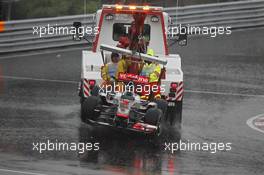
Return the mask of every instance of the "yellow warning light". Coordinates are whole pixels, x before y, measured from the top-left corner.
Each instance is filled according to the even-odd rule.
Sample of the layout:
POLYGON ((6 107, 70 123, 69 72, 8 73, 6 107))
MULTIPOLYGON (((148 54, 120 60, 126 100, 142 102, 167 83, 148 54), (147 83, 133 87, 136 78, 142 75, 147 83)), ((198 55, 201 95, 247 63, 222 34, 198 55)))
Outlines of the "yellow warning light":
POLYGON ((129 9, 132 10, 136 10, 136 6, 129 6, 129 9))
POLYGON ((143 10, 150 10, 150 7, 149 6, 145 6, 144 5, 143 10))
POLYGON ((123 6, 121 5, 116 5, 116 9, 121 10, 123 9, 123 6))

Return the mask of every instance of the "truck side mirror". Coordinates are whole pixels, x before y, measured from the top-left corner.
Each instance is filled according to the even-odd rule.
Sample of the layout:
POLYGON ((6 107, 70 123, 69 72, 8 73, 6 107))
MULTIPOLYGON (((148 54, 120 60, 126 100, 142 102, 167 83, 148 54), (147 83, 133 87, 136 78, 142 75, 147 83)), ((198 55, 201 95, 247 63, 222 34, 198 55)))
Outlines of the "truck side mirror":
POLYGON ((187 33, 187 27, 183 27, 181 30, 181 31, 178 38, 178 44, 181 46, 186 46, 187 44, 187 40, 188 36, 187 33))
POLYGON ((177 30, 177 34, 176 31, 174 34, 173 32, 169 33, 168 34, 167 36, 169 40, 174 41, 169 45, 171 46, 175 44, 176 43, 178 43, 179 46, 185 46, 187 45, 188 31, 187 27, 183 27, 179 28, 182 30, 179 32, 177 30))
POLYGON ((80 33, 79 34, 80 30, 79 28, 83 25, 82 24, 81 22, 73 22, 73 27, 74 27, 76 32, 73 36, 73 40, 76 41, 80 41, 81 40, 80 33))
POLYGON ((179 37, 178 44, 181 46, 186 46, 187 44, 187 34, 183 35, 180 35, 179 37))

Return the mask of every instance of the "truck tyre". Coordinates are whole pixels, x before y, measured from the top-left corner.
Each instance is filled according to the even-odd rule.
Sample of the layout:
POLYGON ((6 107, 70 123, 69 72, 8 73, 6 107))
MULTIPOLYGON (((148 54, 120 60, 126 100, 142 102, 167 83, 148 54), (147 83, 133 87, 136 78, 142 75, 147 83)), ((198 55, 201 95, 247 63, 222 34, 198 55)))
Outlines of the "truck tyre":
MULTIPOLYGON (((80 87, 79 93, 80 101, 81 105, 85 100, 86 98, 85 99, 83 92, 84 94, 83 89, 83 82, 81 82, 80 87)), ((91 91, 91 96, 98 96, 99 95, 100 87, 97 85, 95 86, 94 87, 91 91)))
POLYGON ((166 118, 169 123, 171 126, 175 126, 175 124, 181 125, 182 121, 182 101, 178 102, 176 102, 176 106, 174 107, 168 107, 166 118))
POLYGON ((91 91, 91 95, 94 96, 98 96, 99 95, 100 87, 97 85, 93 87, 91 91))
POLYGON ((83 101, 84 103, 85 98, 83 92, 83 82, 81 81, 79 89, 79 94, 78 92, 80 99, 80 103, 82 106, 83 101))
POLYGON ((95 120, 99 114, 94 111, 94 110, 100 103, 100 99, 98 97, 94 96, 90 96, 86 98, 81 105, 81 119, 83 122, 87 122, 88 119, 93 120, 95 120))
POLYGON ((162 111, 163 115, 165 115, 167 111, 168 104, 166 100, 161 99, 157 99, 153 102, 157 103, 157 107, 162 111))

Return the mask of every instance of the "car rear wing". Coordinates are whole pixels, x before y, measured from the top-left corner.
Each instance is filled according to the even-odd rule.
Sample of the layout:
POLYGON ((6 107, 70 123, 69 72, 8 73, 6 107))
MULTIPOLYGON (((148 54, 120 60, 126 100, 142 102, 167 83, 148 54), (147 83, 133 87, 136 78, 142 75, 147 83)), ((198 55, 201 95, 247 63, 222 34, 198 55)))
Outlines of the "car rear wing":
POLYGON ((105 44, 101 44, 100 47, 101 51, 106 51, 113 52, 125 55, 129 55, 134 57, 137 58, 145 60, 143 61, 147 61, 154 62, 159 64, 166 65, 167 63, 167 62, 166 58, 161 58, 153 56, 152 56, 142 53, 137 52, 133 52, 130 50, 125 49, 114 46, 110 46, 105 44))

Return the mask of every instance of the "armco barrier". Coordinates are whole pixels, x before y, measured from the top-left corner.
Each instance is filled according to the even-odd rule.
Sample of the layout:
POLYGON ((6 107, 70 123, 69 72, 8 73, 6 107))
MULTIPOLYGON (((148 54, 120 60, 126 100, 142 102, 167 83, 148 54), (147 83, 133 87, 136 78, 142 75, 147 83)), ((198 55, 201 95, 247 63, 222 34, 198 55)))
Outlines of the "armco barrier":
MULTIPOLYGON (((234 29, 264 26, 264 0, 249 0, 245 1, 201 5, 197 5, 182 7, 166 8, 165 10, 170 16, 174 25, 183 24, 181 25, 202 26, 229 26, 234 29)), ((80 15, 49 18, 36 19, 13 21, 5 22, 5 31, 0 33, 0 54, 22 51, 29 51, 34 50, 54 48, 66 46, 74 46, 85 45, 87 41, 80 41, 76 42, 71 40, 72 36, 62 35, 47 35, 41 38, 37 35, 33 35, 33 26, 47 26, 48 24, 52 26, 72 26, 74 21, 79 21, 88 26, 94 25, 94 15, 90 14, 86 15, 80 15)))

